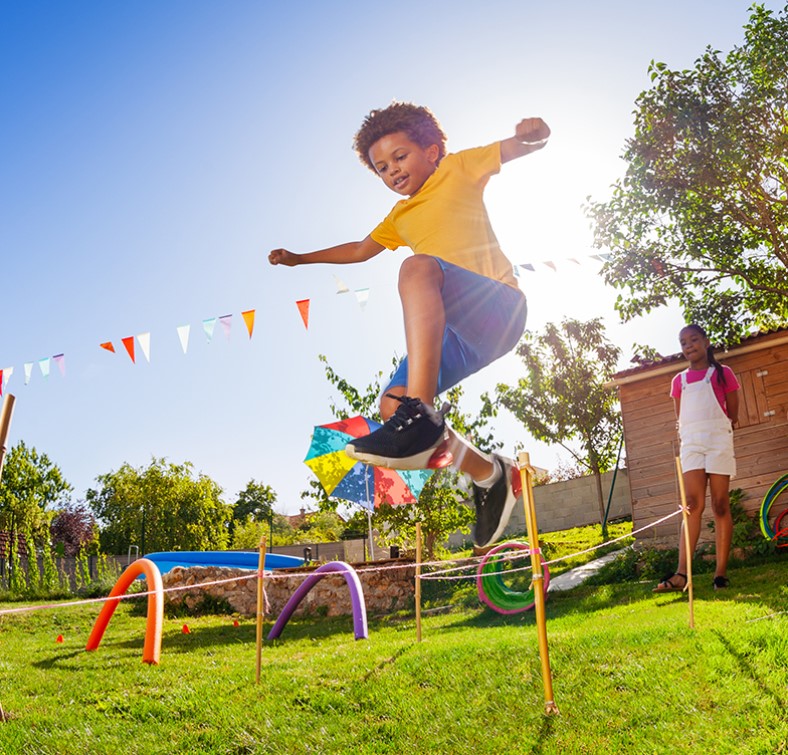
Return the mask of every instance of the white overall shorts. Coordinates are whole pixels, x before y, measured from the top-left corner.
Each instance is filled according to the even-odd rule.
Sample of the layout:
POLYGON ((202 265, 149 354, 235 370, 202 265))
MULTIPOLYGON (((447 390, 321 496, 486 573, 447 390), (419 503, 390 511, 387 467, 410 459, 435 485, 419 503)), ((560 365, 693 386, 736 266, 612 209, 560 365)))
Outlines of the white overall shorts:
POLYGON ((708 474, 727 475, 733 477, 736 472, 736 466, 733 444, 733 431, 730 420, 720 405, 714 392, 711 381, 715 368, 710 365, 703 380, 688 384, 686 371, 681 373, 681 395, 679 419, 680 457, 683 471, 702 469, 708 474))

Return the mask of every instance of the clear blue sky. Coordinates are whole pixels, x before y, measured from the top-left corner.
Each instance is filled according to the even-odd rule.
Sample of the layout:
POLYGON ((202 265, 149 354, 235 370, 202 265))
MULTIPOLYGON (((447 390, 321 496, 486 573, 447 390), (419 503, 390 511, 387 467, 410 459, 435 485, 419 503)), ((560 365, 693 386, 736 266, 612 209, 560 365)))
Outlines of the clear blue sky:
MULTIPOLYGON (((486 191, 488 206, 501 244, 514 263, 556 261, 557 273, 544 266, 521 279, 529 301, 529 329, 568 317, 605 317, 609 337, 624 349, 626 367, 635 340, 673 354, 680 317, 669 310, 623 327, 611 307, 615 294, 600 283, 582 203, 589 194, 601 200, 624 167, 619 157, 630 131, 635 97, 648 86, 647 67, 652 57, 676 68, 690 67, 708 44, 724 51, 741 41, 750 2, 729 0, 668 0, 658 3, 511 0, 369 3, 171 1, 126 3, 2 1, 0 15, 0 369, 14 367, 7 390, 18 397, 9 442, 26 441, 59 465, 80 499, 96 478, 126 463, 145 466, 153 456, 192 463, 222 486, 229 503, 252 477, 275 488, 280 512, 295 513, 310 474, 303 462, 313 425, 329 421, 331 392, 316 356, 322 352, 344 377, 361 386, 405 349, 395 280, 405 249, 357 266, 270 268, 265 255, 273 246, 302 251, 364 237, 397 199, 351 152, 351 139, 366 112, 399 98, 429 105, 441 120, 453 151, 508 137, 519 118, 541 114, 554 132, 544 151, 505 166, 486 191), (130 363, 119 339, 151 333, 151 362, 130 363), (201 321, 233 314, 230 341, 218 324, 209 344, 201 321), (52 363, 50 377, 43 379, 37 361, 65 353, 66 376, 52 363), (335 274, 352 289, 371 289, 363 310, 352 293, 338 296, 335 274), (311 326, 305 331, 294 302, 311 299, 311 326), (258 316, 250 342, 239 313, 252 308, 258 316), (175 329, 191 324, 190 350, 184 356, 175 329), (24 385, 24 362, 36 362, 30 384, 24 385), (98 344, 112 340, 119 353, 107 353, 98 344), (571 256, 586 260, 580 268, 564 261, 571 256)), ((551 468, 562 454, 531 441, 511 418, 501 417, 496 427, 509 452, 519 439, 539 466, 551 468)), ((480 392, 517 379, 519 362, 512 355, 466 382, 469 409, 480 392)))

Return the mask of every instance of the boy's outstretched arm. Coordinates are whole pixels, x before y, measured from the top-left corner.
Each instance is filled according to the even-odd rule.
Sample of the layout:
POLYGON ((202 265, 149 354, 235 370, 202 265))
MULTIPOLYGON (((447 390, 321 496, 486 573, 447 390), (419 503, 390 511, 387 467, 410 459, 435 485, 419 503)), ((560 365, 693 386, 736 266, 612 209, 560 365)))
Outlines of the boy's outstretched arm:
POLYGON ((384 247, 376 242, 368 235, 361 241, 349 242, 332 247, 302 254, 293 253, 285 249, 275 249, 270 252, 268 257, 270 264, 277 265, 294 266, 304 264, 328 263, 333 264, 347 264, 366 261, 383 251, 384 247))
POLYGON ((500 142, 502 163, 521 157, 544 147, 550 135, 550 129, 541 118, 526 118, 516 125, 514 136, 500 142))

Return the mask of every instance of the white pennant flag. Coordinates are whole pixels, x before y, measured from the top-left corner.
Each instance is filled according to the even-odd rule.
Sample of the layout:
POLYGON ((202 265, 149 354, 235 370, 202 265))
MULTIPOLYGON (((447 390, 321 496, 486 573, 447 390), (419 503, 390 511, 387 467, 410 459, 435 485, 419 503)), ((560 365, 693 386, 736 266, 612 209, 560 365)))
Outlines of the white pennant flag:
POLYGON ((212 339, 215 326, 217 318, 216 317, 203 320, 203 328, 209 343, 212 339))
POLYGON ((190 330, 190 325, 186 325, 180 326, 177 329, 178 336, 180 341, 183 352, 185 354, 187 353, 190 330))
POLYGON ((33 364, 35 364, 31 362, 27 362, 29 363, 24 363, 24 371, 25 375, 24 384, 28 385, 32 376, 33 364))
POLYGON ((150 363, 150 331, 145 333, 139 334, 137 336, 137 340, 143 353, 145 357, 147 362, 150 363))
POLYGON ((348 293, 350 290, 346 285, 338 276, 334 275, 337 287, 337 294, 348 293))
POLYGON ((46 378, 50 375, 50 358, 48 357, 39 360, 38 363, 43 377, 46 378))
POLYGON ((364 309, 367 303, 369 296, 369 288, 365 288, 363 289, 359 289, 355 291, 356 298, 362 310, 364 309))
POLYGON ((0 371, 2 374, 2 389, 5 390, 11 377, 13 373, 14 369, 13 367, 8 367, 0 371))

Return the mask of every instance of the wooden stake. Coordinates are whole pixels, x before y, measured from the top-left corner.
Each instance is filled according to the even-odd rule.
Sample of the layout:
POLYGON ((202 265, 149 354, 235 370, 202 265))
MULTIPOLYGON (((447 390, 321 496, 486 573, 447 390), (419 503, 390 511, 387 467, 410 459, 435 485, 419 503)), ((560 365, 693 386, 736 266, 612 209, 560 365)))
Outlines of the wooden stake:
POLYGON ((0 410, 0 480, 2 477, 2 472, 6 450, 6 445, 13 413, 15 398, 12 394, 6 394, 0 410))
POLYGON ((528 453, 521 452, 518 459, 520 470, 524 503, 526 516, 525 518, 531 552, 532 575, 537 629, 544 693, 546 715, 553 715, 561 713, 554 701, 546 625, 544 589, 544 578, 539 547, 538 532, 532 486, 533 470, 530 465, 530 457, 528 453))
POLYGON ((689 612, 689 627, 694 630, 694 601, 693 590, 692 561, 693 555, 690 551, 690 539, 688 523, 688 513, 683 476, 683 470, 679 456, 675 458, 678 477, 682 511, 683 532, 686 561, 686 583, 685 588, 688 592, 689 612))
POLYGON ((422 543, 421 521, 416 521, 416 562, 415 585, 416 624, 417 642, 422 642, 421 612, 421 581, 420 577, 421 573, 422 543))
POLYGON ((263 635, 263 628, 265 611, 264 590, 264 572, 266 545, 266 537, 262 536, 259 546, 258 573, 257 592, 257 615, 256 638, 256 684, 260 684, 261 676, 262 649, 263 635))

